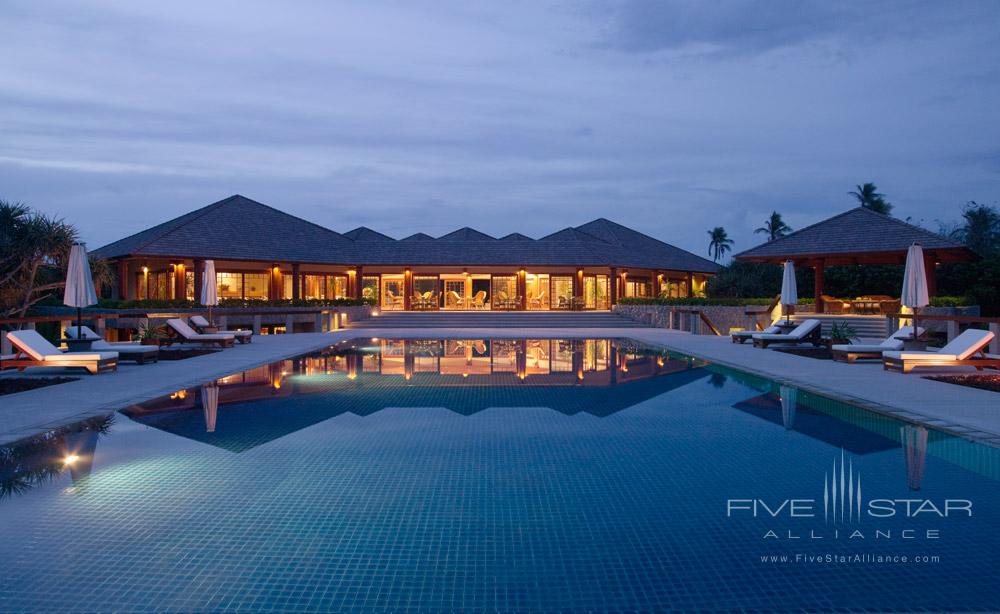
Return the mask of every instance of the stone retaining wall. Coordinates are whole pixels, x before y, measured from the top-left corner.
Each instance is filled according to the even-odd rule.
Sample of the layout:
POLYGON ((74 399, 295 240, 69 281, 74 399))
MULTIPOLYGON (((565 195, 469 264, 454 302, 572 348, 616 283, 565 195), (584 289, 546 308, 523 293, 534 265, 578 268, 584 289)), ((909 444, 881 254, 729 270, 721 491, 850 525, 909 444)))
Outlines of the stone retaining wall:
MULTIPOLYGON (((745 314, 747 310, 764 310, 762 306, 677 306, 655 305, 615 305, 613 311, 627 318, 657 328, 671 328, 680 330, 691 331, 690 311, 703 312, 721 334, 726 335, 731 328, 747 328, 749 323, 745 314)), ((707 326, 699 326, 696 321, 695 326, 697 334, 713 334, 707 326)))

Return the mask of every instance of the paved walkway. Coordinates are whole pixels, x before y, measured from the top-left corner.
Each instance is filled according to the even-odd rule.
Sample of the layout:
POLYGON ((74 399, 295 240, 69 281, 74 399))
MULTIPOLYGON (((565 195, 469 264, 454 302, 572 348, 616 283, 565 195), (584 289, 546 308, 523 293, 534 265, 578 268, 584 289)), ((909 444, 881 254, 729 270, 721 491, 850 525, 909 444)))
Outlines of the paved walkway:
MULTIPOLYGON (((351 329, 325 333, 312 333, 257 337, 253 343, 210 355, 143 366, 124 363, 117 374, 81 375, 78 381, 0 397, 0 444, 49 428, 191 387, 219 377, 325 347, 342 339, 371 336, 424 338, 453 337, 475 338, 479 337, 510 338, 628 337, 656 344, 720 364, 764 376, 817 393, 943 429, 1000 446, 1000 394, 923 379, 917 374, 886 373, 878 363, 852 365, 812 359, 730 343, 726 337, 697 336, 661 329, 506 329, 429 329, 351 329)), ((44 371, 36 368, 33 374, 44 375, 44 371)))

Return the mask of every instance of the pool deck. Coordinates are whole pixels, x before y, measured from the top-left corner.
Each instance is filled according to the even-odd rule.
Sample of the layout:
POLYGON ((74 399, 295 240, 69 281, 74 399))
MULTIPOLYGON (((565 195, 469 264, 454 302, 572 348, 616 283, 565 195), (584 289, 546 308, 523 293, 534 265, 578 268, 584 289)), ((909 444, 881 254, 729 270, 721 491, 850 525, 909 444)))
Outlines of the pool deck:
MULTIPOLYGON (((146 365, 122 364, 117 373, 96 376, 56 369, 31 369, 25 373, 34 376, 70 375, 80 380, 0 397, 0 443, 10 442, 53 427, 114 410, 240 371, 323 348, 340 340, 359 337, 462 338, 536 338, 625 337, 659 345, 722 365, 753 373, 823 395, 924 424, 1000 447, 1000 394, 977 389, 924 379, 918 372, 906 375, 884 371, 878 362, 847 364, 813 359, 731 343, 728 337, 698 336, 662 329, 645 328, 607 329, 389 329, 367 330, 358 328, 331 332, 257 337, 254 342, 210 355, 146 365)), ((5 371, 0 377, 18 376, 17 372, 5 371)))

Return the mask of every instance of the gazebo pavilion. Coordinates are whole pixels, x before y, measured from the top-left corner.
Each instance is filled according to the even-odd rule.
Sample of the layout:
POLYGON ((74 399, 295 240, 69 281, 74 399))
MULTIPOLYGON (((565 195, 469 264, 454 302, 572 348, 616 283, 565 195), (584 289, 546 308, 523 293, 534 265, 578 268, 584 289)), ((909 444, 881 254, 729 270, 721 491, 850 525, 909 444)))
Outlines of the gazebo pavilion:
POLYGON ((963 262, 976 259, 976 255, 966 247, 945 237, 884 214, 858 207, 756 247, 735 255, 736 259, 749 262, 781 264, 791 259, 797 267, 812 267, 815 272, 814 292, 817 313, 823 313, 824 271, 827 266, 905 264, 907 249, 915 242, 923 248, 930 296, 936 295, 936 266, 943 263, 963 262))

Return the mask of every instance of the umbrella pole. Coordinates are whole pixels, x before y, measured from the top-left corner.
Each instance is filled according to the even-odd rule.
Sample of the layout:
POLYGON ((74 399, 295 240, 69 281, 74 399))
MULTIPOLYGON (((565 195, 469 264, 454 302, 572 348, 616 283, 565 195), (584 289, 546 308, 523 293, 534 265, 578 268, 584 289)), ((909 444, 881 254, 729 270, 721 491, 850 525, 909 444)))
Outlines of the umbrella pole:
POLYGON ((77 337, 78 339, 82 338, 82 310, 79 306, 77 309, 77 329, 78 327, 77 337))

